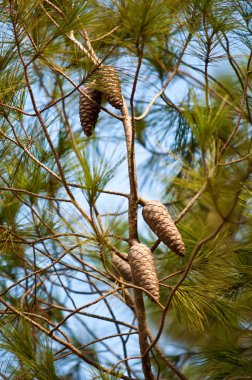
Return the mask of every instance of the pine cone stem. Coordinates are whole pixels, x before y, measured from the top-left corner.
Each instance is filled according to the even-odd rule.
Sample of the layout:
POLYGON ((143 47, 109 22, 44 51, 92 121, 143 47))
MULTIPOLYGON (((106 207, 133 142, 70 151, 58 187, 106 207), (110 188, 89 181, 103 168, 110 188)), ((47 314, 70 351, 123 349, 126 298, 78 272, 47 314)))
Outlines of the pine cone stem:
POLYGON ((142 205, 140 206, 145 206, 147 202, 147 200, 146 202, 143 198, 139 197, 138 198, 138 204, 142 205))

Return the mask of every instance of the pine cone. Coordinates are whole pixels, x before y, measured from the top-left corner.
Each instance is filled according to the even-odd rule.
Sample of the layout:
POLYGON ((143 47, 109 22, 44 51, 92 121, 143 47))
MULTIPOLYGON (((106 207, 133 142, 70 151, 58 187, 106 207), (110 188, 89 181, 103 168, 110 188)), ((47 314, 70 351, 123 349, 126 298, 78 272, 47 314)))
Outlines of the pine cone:
POLYGON ((130 282, 132 282, 132 277, 131 268, 129 264, 125 261, 115 254, 113 252, 112 257, 112 263, 115 269, 115 271, 127 281, 130 282))
POLYGON ((96 104, 92 102, 82 94, 80 94, 79 103, 79 113, 81 125, 84 132, 88 137, 92 135, 94 129, 97 121, 100 110, 99 104, 100 106, 101 104, 102 96, 101 92, 90 87, 84 86, 80 89, 86 94, 98 104, 96 104))
POLYGON ((137 285, 142 287, 151 293, 154 298, 159 302, 159 287, 158 282, 155 265, 152 253, 150 249, 144 244, 137 243, 133 245, 130 249, 128 257, 132 272, 137 285))
POLYGON ((97 69, 94 75, 95 79, 95 88, 102 92, 107 100, 111 105, 117 109, 121 109, 123 105, 123 101, 121 89, 121 84, 120 79, 117 72, 115 68, 111 66, 106 66, 104 65, 97 69))
POLYGON ((145 221, 152 230, 158 237, 161 241, 177 254, 181 256, 184 256, 185 247, 181 236, 168 211, 164 205, 159 201, 148 201, 142 210, 142 214, 145 221))

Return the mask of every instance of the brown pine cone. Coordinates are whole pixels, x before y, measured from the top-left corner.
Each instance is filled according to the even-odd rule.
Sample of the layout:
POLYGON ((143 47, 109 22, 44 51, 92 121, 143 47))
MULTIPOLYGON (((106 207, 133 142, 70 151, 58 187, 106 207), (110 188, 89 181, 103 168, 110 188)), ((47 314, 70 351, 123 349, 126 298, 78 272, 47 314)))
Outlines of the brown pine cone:
POLYGON ((121 84, 120 79, 117 72, 115 68, 111 66, 104 65, 99 67, 96 71, 94 75, 95 79, 95 88, 102 92, 107 100, 111 105, 117 109, 121 109, 123 105, 123 101, 121 89, 121 84))
POLYGON ((152 253, 150 249, 144 244, 136 243, 131 247, 129 252, 128 257, 132 272, 134 278, 137 285, 142 287, 151 293, 154 298, 159 302, 159 288, 155 265, 152 253))
POLYGON ((165 206, 159 201, 148 201, 145 205, 142 210, 142 214, 145 221, 152 230, 158 237, 161 241, 177 254, 181 256, 184 256, 185 247, 181 236, 174 222, 165 206))
POLYGON ((96 104, 92 102, 82 94, 80 94, 79 103, 79 113, 81 125, 84 132, 88 137, 92 135, 94 129, 97 121, 100 110, 100 108, 102 97, 102 93, 99 91, 87 86, 84 86, 80 89, 98 104, 96 104))
POLYGON ((112 263, 114 268, 115 268, 116 273, 123 277, 126 281, 131 282, 132 282, 132 277, 131 268, 129 264, 118 256, 116 254, 112 253, 112 263))

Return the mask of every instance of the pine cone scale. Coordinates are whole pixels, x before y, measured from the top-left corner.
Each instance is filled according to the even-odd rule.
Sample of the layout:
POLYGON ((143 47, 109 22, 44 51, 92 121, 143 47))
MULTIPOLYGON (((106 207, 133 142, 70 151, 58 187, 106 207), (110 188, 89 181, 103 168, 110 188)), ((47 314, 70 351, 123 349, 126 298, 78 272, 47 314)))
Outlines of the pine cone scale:
POLYGON ((129 264, 125 261, 116 255, 116 254, 112 254, 112 263, 115 269, 115 271, 127 281, 130 282, 132 282, 132 277, 131 268, 129 264))
POLYGON ((111 66, 106 66, 104 65, 97 69, 96 73, 95 74, 95 87, 97 87, 104 95, 107 100, 111 105, 117 109, 121 109, 123 105, 123 101, 121 89, 121 84, 120 79, 117 72, 115 68, 111 66))
POLYGON ((144 207, 143 206, 142 214, 145 221, 152 230, 158 237, 161 241, 177 254, 181 256, 184 256, 185 247, 181 236, 174 222, 165 206, 161 202, 157 201, 148 201, 144 207))
POLYGON ((94 100, 96 103, 90 101, 85 95, 81 94, 80 93, 79 104, 79 113, 81 125, 84 132, 88 137, 91 136, 94 130, 98 117, 100 111, 100 107, 102 98, 102 93, 99 91, 87 86, 83 86, 81 89, 84 93, 90 97, 90 99, 94 100))
POLYGON ((157 275, 154 261, 153 256, 151 251, 146 245, 137 243, 133 245, 130 249, 128 257, 132 272, 134 278, 137 285, 142 287, 148 291, 159 302, 159 287, 157 275))

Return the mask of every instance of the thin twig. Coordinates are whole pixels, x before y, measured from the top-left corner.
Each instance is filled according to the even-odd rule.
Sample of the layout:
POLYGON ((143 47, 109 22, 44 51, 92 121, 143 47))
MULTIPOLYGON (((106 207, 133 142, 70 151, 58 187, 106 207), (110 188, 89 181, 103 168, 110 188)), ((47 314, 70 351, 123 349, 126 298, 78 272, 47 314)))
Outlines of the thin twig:
POLYGON ((236 123, 231 133, 221 150, 219 156, 219 158, 223 155, 227 148, 230 144, 234 137, 240 125, 241 119, 242 119, 243 109, 246 100, 247 94, 247 90, 249 82, 249 71, 250 65, 252 58, 252 52, 251 52, 248 60, 247 67, 247 74, 243 92, 243 94, 240 107, 240 112, 236 123))
POLYGON ((252 153, 250 153, 244 156, 239 159, 234 160, 224 163, 222 163, 218 162, 217 165, 220 166, 227 166, 237 163, 241 162, 245 160, 251 156, 252 154, 252 153))
POLYGON ((141 120, 145 118, 156 101, 164 92, 169 84, 172 80, 176 74, 177 72, 183 56, 191 38, 191 34, 189 34, 186 41, 184 46, 181 52, 176 65, 171 75, 169 76, 161 90, 156 94, 150 102, 141 116, 135 117, 135 120, 141 120))

